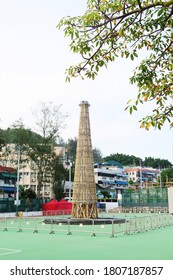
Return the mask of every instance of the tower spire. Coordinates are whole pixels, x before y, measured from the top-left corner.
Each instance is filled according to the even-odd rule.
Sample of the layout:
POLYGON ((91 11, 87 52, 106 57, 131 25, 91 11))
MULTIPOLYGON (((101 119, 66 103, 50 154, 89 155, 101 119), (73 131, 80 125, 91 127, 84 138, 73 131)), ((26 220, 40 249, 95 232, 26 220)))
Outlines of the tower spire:
POLYGON ((98 218, 97 203, 96 187, 94 175, 93 160, 93 153, 92 148, 90 127, 89 112, 89 103, 86 101, 82 101, 79 105, 81 107, 80 114, 80 118, 79 125, 77 146, 76 157, 75 169, 74 182, 73 194, 72 205, 72 218, 98 218))

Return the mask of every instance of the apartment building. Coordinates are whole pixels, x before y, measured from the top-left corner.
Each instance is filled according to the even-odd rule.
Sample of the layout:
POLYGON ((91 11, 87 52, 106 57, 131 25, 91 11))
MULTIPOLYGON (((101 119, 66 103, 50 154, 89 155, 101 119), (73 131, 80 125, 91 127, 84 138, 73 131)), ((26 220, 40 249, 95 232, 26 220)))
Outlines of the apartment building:
POLYGON ((94 169, 95 181, 97 185, 97 192, 105 190, 110 192, 109 193, 111 194, 112 198, 116 198, 121 197, 121 190, 127 188, 128 186, 128 177, 125 172, 124 167, 119 163, 115 161, 108 161, 110 162, 98 163, 94 164, 94 169))
MULTIPOLYGON (((20 178, 19 185, 22 185, 25 189, 29 189, 30 188, 37 193, 38 182, 37 177, 38 179, 38 169, 36 164, 28 158, 28 157, 23 151, 19 156, 19 151, 17 150, 16 149, 14 144, 9 144, 8 148, 10 152, 8 153, 1 153, 1 162, 0 162, 2 165, 7 167, 14 168, 17 170, 19 165, 19 170, 20 178), (5 156, 2 155, 5 154, 5 156)), ((51 190, 51 177, 49 181, 48 178, 48 174, 45 174, 46 178, 45 182, 44 182, 40 193, 41 197, 47 198, 52 197, 51 190)), ((65 159, 66 149, 67 148, 57 146, 54 151, 55 151, 56 155, 62 155, 65 159)))
POLYGON ((17 174, 16 169, 9 167, 1 166, 0 164, 0 198, 6 198, 11 196, 14 195, 15 189, 15 185, 17 178, 17 174))
POLYGON ((95 182, 103 188, 107 188, 109 186, 114 186, 118 187, 122 186, 126 186, 128 185, 127 176, 124 171, 124 169, 122 165, 117 162, 113 161, 109 161, 111 162, 99 163, 94 164, 94 168, 95 182))
POLYGON ((139 167, 134 167, 126 168, 125 171, 128 176, 128 180, 130 181, 130 180, 136 183, 141 183, 142 186, 144 186, 148 183, 156 183, 157 181, 158 176, 160 173, 161 172, 157 169, 154 169, 149 167, 145 167, 137 166, 139 167))

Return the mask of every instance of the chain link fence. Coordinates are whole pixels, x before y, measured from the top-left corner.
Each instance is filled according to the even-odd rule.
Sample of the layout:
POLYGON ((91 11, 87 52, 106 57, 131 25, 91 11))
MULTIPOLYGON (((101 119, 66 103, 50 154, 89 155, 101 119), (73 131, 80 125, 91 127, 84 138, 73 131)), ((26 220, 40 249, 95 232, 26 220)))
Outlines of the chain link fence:
POLYGON ((42 204, 47 202, 50 200, 48 199, 20 199, 20 205, 18 206, 15 205, 15 199, 11 198, 0 198, 0 213, 6 213, 22 211, 22 212, 33 211, 41 211, 42 209, 42 204))
POLYGON ((168 192, 167 188, 139 188, 138 190, 130 189, 122 190, 122 207, 168 207, 168 192))

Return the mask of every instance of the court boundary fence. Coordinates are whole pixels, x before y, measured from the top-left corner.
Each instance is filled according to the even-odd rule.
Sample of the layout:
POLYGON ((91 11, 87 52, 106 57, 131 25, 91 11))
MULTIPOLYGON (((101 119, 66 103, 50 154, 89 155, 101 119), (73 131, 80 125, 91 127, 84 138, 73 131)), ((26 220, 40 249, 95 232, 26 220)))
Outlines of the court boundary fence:
POLYGON ((122 198, 121 205, 119 206, 126 207, 168 207, 168 188, 150 187, 148 188, 138 188, 137 190, 131 189, 132 188, 122 190, 122 198))

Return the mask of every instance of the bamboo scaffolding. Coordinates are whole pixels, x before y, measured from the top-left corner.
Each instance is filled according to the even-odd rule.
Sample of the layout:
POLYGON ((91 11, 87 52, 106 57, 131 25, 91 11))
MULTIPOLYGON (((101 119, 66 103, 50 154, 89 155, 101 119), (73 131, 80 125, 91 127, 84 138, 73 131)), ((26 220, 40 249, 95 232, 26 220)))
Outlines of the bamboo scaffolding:
POLYGON ((89 112, 89 103, 86 101, 82 101, 80 104, 81 109, 80 114, 80 118, 79 125, 77 146, 76 157, 75 170, 74 183, 72 203, 72 218, 98 218, 97 204, 96 187, 94 175, 93 160, 93 155, 92 148, 90 127, 89 112))

